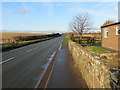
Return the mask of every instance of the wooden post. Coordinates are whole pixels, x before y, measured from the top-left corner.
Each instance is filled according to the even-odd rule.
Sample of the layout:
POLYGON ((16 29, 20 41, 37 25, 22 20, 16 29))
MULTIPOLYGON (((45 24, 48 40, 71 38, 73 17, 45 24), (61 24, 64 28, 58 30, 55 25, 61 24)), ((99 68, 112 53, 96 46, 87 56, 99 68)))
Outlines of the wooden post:
POLYGON ((2 39, 2 43, 4 44, 4 39, 2 39))

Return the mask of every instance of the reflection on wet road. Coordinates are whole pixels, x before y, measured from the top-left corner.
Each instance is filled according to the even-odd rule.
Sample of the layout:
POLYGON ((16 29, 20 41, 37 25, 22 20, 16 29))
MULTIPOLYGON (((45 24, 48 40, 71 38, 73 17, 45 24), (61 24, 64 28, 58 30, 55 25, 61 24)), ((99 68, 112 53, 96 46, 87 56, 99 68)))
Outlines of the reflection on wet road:
POLYGON ((48 80, 47 88, 86 88, 86 89, 87 90, 87 87, 88 88, 86 83, 82 77, 82 74, 81 76, 80 72, 77 67, 73 67, 75 66, 74 62, 75 63, 71 55, 68 50, 68 46, 67 45, 63 45, 62 47, 61 45, 61 49, 59 49, 57 56, 55 61, 56 61, 54 66, 53 68, 53 72, 52 70, 51 76, 48 80))

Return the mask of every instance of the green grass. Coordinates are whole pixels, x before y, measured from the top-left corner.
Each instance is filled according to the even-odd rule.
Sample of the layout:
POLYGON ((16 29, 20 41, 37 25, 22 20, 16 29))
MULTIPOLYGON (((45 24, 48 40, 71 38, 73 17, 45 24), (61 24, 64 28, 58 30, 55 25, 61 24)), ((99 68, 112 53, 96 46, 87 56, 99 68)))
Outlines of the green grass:
POLYGON ((47 40, 51 38, 54 38, 52 37, 49 38, 41 39, 34 40, 24 41, 13 43, 2 44, 0 45, 0 49, 4 50, 8 49, 15 48, 23 46, 30 44, 35 43, 42 41, 47 40))
POLYGON ((63 40, 62 44, 67 45, 69 40, 71 39, 67 37, 63 40))
POLYGON ((103 41, 99 40, 94 41, 97 43, 101 43, 103 41))
MULTIPOLYGON (((101 43, 101 40, 96 40, 95 42, 96 44, 101 43)), ((85 40, 81 41, 81 43, 88 43, 86 42, 88 41, 85 40)), ((79 39, 75 39, 75 41, 79 43, 79 39)))
POLYGON ((97 53, 102 53, 111 52, 107 50, 100 47, 94 46, 88 46, 84 48, 88 49, 86 50, 90 50, 97 53))

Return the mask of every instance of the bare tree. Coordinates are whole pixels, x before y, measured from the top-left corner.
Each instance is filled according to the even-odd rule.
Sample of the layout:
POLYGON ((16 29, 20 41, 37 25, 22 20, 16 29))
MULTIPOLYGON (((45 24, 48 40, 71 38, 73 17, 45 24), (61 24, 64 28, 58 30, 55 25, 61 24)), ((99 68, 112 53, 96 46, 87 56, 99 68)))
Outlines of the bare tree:
POLYGON ((69 27, 70 31, 71 31, 78 34, 82 35, 85 31, 87 31, 91 29, 92 23, 91 16, 87 13, 82 13, 84 14, 79 14, 73 18, 72 22, 70 22, 69 27))

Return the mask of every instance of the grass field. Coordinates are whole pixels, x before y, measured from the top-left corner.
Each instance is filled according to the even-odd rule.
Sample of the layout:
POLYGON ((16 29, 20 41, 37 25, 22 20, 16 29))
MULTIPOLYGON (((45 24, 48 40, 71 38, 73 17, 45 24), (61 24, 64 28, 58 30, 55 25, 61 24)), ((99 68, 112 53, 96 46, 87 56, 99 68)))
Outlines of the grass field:
POLYGON ((1 35, 0 40, 0 44, 5 43, 9 43, 13 41, 14 41, 14 37, 19 36, 36 36, 41 35, 45 35, 47 34, 34 33, 0 33, 0 37, 1 35), (3 40, 4 38, 4 42, 3 40))

